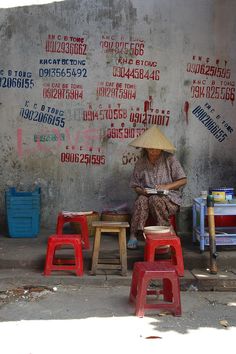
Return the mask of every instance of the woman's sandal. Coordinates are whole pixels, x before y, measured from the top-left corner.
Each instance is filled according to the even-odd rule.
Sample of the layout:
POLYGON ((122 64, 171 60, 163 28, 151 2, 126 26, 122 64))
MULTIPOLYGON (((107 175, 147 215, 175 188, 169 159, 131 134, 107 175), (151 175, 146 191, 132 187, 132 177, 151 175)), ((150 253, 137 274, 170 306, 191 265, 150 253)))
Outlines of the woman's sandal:
POLYGON ((130 239, 127 244, 127 249, 129 249, 133 250, 138 248, 138 240, 136 239, 130 239))

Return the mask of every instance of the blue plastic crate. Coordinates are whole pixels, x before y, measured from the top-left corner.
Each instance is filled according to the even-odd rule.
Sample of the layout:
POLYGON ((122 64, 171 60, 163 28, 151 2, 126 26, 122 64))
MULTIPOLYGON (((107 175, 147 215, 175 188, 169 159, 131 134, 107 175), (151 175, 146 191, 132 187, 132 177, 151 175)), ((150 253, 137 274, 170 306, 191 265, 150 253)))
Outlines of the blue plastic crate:
POLYGON ((35 211, 29 212, 27 213, 22 210, 21 212, 13 211, 9 211, 7 215, 8 233, 10 237, 35 237, 37 236, 39 232, 40 222, 40 215, 39 213, 35 211))
POLYGON ((6 210, 8 230, 9 237, 25 237, 27 238, 32 237, 36 237, 39 232, 40 224, 40 189, 38 186, 34 192, 17 192, 15 188, 10 188, 5 194, 6 210))
POLYGON ((40 199, 41 191, 39 187, 36 188, 35 191, 31 192, 17 192, 15 188, 11 187, 5 194, 5 200, 6 208, 9 209, 13 209, 17 208, 23 209, 21 208, 28 209, 40 209, 40 199))
POLYGON ((10 199, 6 200, 6 208, 9 209, 40 209, 40 199, 36 200, 33 200, 31 197, 27 198, 19 198, 11 197, 10 199))

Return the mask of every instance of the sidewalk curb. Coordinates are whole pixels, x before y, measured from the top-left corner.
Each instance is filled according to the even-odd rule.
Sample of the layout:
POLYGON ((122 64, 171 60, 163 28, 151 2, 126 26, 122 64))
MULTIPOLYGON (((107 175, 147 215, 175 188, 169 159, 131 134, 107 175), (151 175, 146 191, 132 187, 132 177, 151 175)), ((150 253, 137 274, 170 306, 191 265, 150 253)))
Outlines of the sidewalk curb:
MULTIPOLYGON (((86 271, 82 277, 78 277, 72 273, 56 272, 49 276, 45 276, 42 272, 36 270, 34 271, 28 271, 12 269, 0 274, 0 291, 19 286, 29 285, 40 286, 51 286, 51 287, 60 285, 69 286, 94 286, 105 287, 126 286, 130 286, 132 277, 132 271, 128 271, 127 276, 122 276, 118 274, 105 274, 91 275, 86 271)), ((181 291, 227 291, 236 292, 236 271, 223 272, 213 275, 206 271, 198 269, 191 270, 193 271, 186 270, 184 277, 180 277, 180 285, 181 291)))

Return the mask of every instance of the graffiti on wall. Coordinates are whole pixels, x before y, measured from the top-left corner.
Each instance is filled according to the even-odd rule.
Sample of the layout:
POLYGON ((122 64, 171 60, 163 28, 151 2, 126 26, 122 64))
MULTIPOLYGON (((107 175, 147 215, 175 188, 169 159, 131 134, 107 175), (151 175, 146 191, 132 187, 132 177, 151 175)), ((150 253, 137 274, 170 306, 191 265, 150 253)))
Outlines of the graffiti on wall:
MULTIPOLYGON (((113 77, 121 78, 134 79, 141 79, 152 80, 156 81, 160 80, 160 70, 156 69, 142 68, 141 66, 141 69, 137 63, 138 62, 142 62, 139 60, 134 62, 136 66, 131 68, 126 66, 113 66, 113 70, 112 73, 113 77)), ((133 59, 129 59, 121 58, 118 61, 117 65, 133 65, 133 59)))
POLYGON ((98 82, 96 91, 97 97, 107 97, 121 99, 127 99, 129 100, 136 99, 136 85, 134 84, 115 82, 106 81, 104 82, 98 82))
POLYGON ((55 77, 64 78, 64 77, 68 78, 73 77, 78 78, 83 77, 87 77, 87 69, 85 68, 78 68, 74 67, 64 68, 54 67, 50 68, 40 67, 39 70, 39 77, 45 78, 46 77, 54 78, 55 77))
POLYGON ((133 139, 139 136, 143 133, 145 132, 146 128, 140 128, 124 127, 124 122, 122 125, 121 123, 121 128, 115 128, 113 127, 106 129, 106 136, 111 139, 117 139, 121 141, 125 140, 126 139, 133 138, 133 139))
POLYGON ((65 120, 64 111, 57 108, 52 107, 43 105, 39 105, 36 103, 31 104, 29 100, 25 101, 24 107, 21 107, 20 110, 19 114, 22 118, 35 122, 37 122, 50 125, 58 126, 62 128, 65 126, 65 120))
POLYGON ((192 80, 191 91, 191 98, 201 99, 204 98, 216 100, 221 100, 234 102, 235 98, 235 82, 231 76, 231 70, 228 66, 228 62, 225 60, 220 62, 219 58, 214 61, 209 58, 204 58, 200 56, 193 56, 192 62, 187 63, 186 70, 187 72, 200 77, 200 79, 195 78, 192 80))
POLYGON ((86 121, 90 121, 109 120, 107 121, 116 120, 122 120, 127 118, 127 109, 122 107, 120 103, 117 103, 113 108, 111 104, 104 105, 100 104, 99 103, 99 107, 94 109, 92 103, 89 103, 87 109, 84 110, 83 115, 83 120, 86 121))
POLYGON ((81 79, 88 77, 88 72, 86 60, 84 57, 87 53, 87 46, 85 37, 81 36, 76 36, 56 34, 48 34, 44 45, 45 53, 63 54, 64 58, 41 58, 39 61, 39 68, 38 72, 40 78, 53 79, 57 78, 56 82, 47 81, 43 83, 42 92, 42 98, 48 100, 65 100, 76 101, 84 99, 84 90, 81 84, 69 82, 60 82, 60 79, 68 79, 72 80, 80 78, 81 79), (71 58, 71 56, 79 56, 83 58, 71 58), (70 58, 66 58, 66 54, 70 56, 70 58))
POLYGON ((130 123, 132 123, 134 127, 138 124, 142 124, 142 125, 147 127, 149 125, 168 126, 170 121, 170 111, 169 109, 165 109, 158 107, 154 107, 153 104, 153 97, 151 96, 150 95, 148 99, 144 101, 144 105, 141 109, 141 107, 137 107, 131 106, 130 110, 129 119, 130 123))
POLYGON ((120 55, 137 56, 143 56, 144 54, 144 40, 139 38, 130 38, 130 40, 126 40, 126 39, 124 35, 102 35, 102 37, 100 41, 100 48, 101 46, 103 52, 107 54, 116 54, 120 55))
POLYGON ((157 67, 157 61, 149 60, 143 57, 145 53, 145 43, 143 39, 137 38, 127 40, 124 35, 103 35, 100 41, 100 46, 103 53, 109 54, 113 54, 115 59, 115 64, 112 68, 112 76, 115 78, 128 79, 128 80, 132 79, 149 80, 157 81, 160 80, 160 71, 157 67), (142 59, 138 59, 137 57, 142 57, 142 59))
POLYGON ((233 131, 233 129, 226 121, 222 116, 216 113, 214 108, 207 101, 203 106, 199 105, 192 110, 192 112, 193 116, 199 120, 208 130, 219 142, 223 142, 233 131))
POLYGON ((35 134, 33 138, 34 142, 40 141, 41 142, 58 141, 58 140, 65 141, 65 134, 63 133, 59 133, 59 137, 54 133, 48 133, 44 134, 35 134))
POLYGON ((48 58, 43 58, 39 60, 39 77, 44 78, 82 78, 87 77, 88 73, 88 71, 85 59, 73 59, 59 58, 61 59, 54 58, 46 59, 48 58))
POLYGON ((79 84, 74 84, 62 83, 58 82, 54 83, 49 82, 43 84, 42 97, 46 99, 70 100, 76 100, 83 99, 83 86, 79 84))
POLYGON ((32 89, 34 86, 34 81, 32 77, 32 73, 21 70, 15 70, 11 69, 3 70, 5 69, 0 69, 0 88, 7 88, 26 89, 32 89))
POLYGON ((45 43, 45 52, 48 53, 58 53, 74 55, 86 55, 87 53, 87 45, 84 37, 64 36, 60 34, 54 35, 56 34, 48 34, 48 36, 45 43))
POLYGON ((90 154, 86 154, 82 153, 83 154, 73 153, 61 153, 61 162, 85 164, 86 165, 104 165, 106 161, 105 159, 105 155, 90 154))
POLYGON ((45 132, 40 132, 34 135, 33 144, 30 145, 27 141, 27 136, 24 136, 24 132, 22 128, 17 128, 17 149, 18 157, 21 158, 26 157, 34 153, 37 153, 41 151, 49 153, 52 152, 59 152, 64 149, 66 153, 70 152, 74 153, 77 151, 85 151, 101 153, 101 147, 100 145, 102 138, 100 129, 96 128, 82 129, 71 132, 67 127, 62 134, 58 128, 52 128, 52 130, 46 129, 46 137, 52 136, 56 136, 56 138, 48 138, 44 140, 45 132))
POLYGON ((123 153, 122 156, 121 161, 122 159, 122 165, 133 165, 137 162, 140 157, 140 155, 138 154, 136 154, 132 152, 132 153, 128 151, 127 151, 123 153))
MULTIPOLYGON (((96 97, 100 100, 95 108, 93 103, 88 103, 86 107, 59 109, 53 105, 33 103, 28 100, 22 106, 19 111, 19 117, 41 125, 43 130, 34 134, 31 143, 24 141, 25 137, 22 129, 17 130, 17 151, 20 158, 39 152, 50 153, 58 152, 60 162, 88 165, 103 165, 107 162, 105 156, 102 152, 103 141, 116 140, 120 142, 138 137, 151 125, 170 126, 170 110, 154 106, 152 96, 143 101, 143 106, 128 103, 136 101, 137 95, 137 85, 130 81, 134 79, 160 81, 160 71, 156 60, 145 59, 145 43, 143 39, 137 38, 126 39, 123 35, 108 36, 103 35, 100 42, 100 47, 103 53, 114 55, 114 62, 110 73, 114 80, 106 80, 97 82, 95 89, 96 97), (94 123, 94 128, 81 129, 71 132, 66 126, 66 122, 71 119, 76 121, 94 123), (104 97, 114 99, 114 103, 101 103, 104 97), (101 128, 101 121, 104 121, 106 126, 101 128), (123 100, 128 106, 116 101, 123 100), (115 81, 120 78, 125 80, 115 81), (59 129, 64 128, 63 133, 59 129)), ((58 102, 63 100, 76 102, 84 100, 84 89, 82 84, 74 81, 78 79, 86 79, 88 75, 87 55, 88 47, 84 36, 73 36, 57 34, 48 34, 44 42, 43 50, 46 55, 39 60, 38 77, 42 79, 42 97, 45 101, 52 100, 58 102), (63 56, 57 59, 57 55, 63 56), (46 56, 52 54, 51 58, 46 56)), ((22 81, 21 86, 26 88, 35 86, 31 72, 14 71, 10 70, 0 70, 0 78, 7 74, 10 78, 18 78, 31 81, 22 81)), ((135 163, 139 157, 136 153, 124 152, 121 158, 122 165, 126 166, 135 163)))

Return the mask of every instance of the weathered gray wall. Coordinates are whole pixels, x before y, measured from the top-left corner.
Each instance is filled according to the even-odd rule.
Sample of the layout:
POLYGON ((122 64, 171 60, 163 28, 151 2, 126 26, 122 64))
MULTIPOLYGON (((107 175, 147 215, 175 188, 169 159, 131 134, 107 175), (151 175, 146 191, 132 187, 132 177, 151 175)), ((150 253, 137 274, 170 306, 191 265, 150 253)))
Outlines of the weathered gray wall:
POLYGON ((8 186, 15 186, 19 189, 28 190, 38 183, 42 188, 42 226, 54 226, 58 210, 94 210, 101 211, 108 208, 131 207, 135 196, 129 188, 129 180, 138 151, 128 146, 129 142, 147 127, 156 123, 177 147, 177 154, 187 173, 189 182, 184 191, 184 208, 190 207, 194 197, 211 186, 218 187, 223 186, 236 187, 235 160, 235 85, 236 63, 236 2, 232 0, 116 0, 66 0, 42 5, 7 8, 0 8, 0 117, 1 121, 0 144, 0 211, 4 221, 4 192, 8 186), (145 117, 152 120, 145 125, 145 117))

